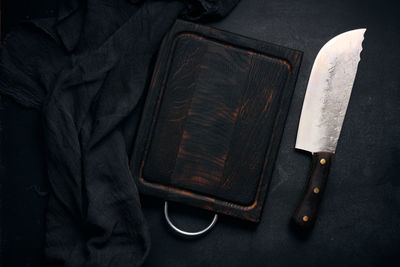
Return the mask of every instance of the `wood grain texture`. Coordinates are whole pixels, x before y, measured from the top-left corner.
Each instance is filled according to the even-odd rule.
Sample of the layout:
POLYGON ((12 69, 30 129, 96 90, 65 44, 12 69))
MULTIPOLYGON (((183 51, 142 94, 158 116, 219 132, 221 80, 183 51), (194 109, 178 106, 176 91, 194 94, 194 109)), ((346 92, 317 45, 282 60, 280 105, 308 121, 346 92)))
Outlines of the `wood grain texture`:
POLYGON ((292 219, 296 226, 301 230, 311 230, 313 227, 317 218, 318 210, 325 190, 328 177, 330 171, 330 167, 333 161, 334 153, 328 152, 317 152, 312 154, 312 166, 308 183, 305 190, 302 198, 292 217, 292 219))
POLYGON ((191 23, 178 20, 163 42, 151 83, 132 158, 131 167, 141 193, 156 196, 168 200, 176 201, 252 221, 259 221, 263 204, 272 172, 289 105, 302 55, 300 52, 191 23))

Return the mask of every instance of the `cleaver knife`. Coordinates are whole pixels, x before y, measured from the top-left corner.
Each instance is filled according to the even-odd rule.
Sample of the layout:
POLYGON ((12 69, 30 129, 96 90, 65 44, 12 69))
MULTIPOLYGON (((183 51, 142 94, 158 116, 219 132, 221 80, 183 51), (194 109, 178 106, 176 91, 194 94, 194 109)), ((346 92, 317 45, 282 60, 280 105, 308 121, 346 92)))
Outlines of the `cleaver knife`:
POLYGON ((326 43, 319 52, 314 62, 309 80, 303 105, 300 119, 295 148, 312 152, 312 165, 310 177, 302 198, 298 206, 293 215, 292 219, 297 226, 304 230, 311 229, 315 222, 319 206, 325 189, 330 167, 332 163, 351 93, 356 74, 362 48, 362 44, 366 29, 356 29, 338 35, 326 43))

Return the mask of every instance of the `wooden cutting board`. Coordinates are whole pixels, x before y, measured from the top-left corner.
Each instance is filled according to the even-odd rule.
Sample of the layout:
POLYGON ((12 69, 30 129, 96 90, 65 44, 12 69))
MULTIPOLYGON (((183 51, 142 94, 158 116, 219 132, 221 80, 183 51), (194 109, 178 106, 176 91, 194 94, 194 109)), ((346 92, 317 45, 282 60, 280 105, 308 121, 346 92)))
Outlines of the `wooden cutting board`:
POLYGON ((131 167, 140 192, 167 200, 179 202, 255 222, 259 221, 263 205, 272 173, 302 56, 301 52, 207 27, 183 21, 177 21, 163 41, 151 82, 135 145, 131 163, 131 167))

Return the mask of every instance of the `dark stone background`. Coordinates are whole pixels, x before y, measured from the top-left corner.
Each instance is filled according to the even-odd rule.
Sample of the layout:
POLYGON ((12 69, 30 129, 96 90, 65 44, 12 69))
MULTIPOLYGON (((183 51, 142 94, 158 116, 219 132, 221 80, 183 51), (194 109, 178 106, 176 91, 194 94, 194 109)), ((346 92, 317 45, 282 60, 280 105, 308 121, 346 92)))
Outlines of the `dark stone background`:
MULTIPOLYGON (((400 19, 396 1, 304 0, 242 0, 235 10, 225 20, 211 25, 217 28, 304 51, 303 60, 285 129, 269 192, 265 205, 261 222, 257 225, 222 216, 213 231, 199 240, 184 240, 171 233, 165 224, 162 211, 163 201, 143 196, 143 208, 152 234, 152 247, 146 266, 371 266, 400 266, 400 52, 400 19), (306 87, 314 58, 324 43, 337 34, 361 27, 367 28, 360 64, 348 110, 318 220, 312 233, 307 236, 300 235, 290 229, 289 219, 296 206, 305 185, 311 162, 309 154, 294 150, 297 128, 306 87)), ((1 157, 0 212, 1 266, 42 266, 43 222, 46 183, 43 141, 39 115, 33 111, 21 108, 10 100, 2 98, 1 107, 1 157)), ((9 31, 15 23, 27 16, 40 17, 52 15, 57 1, 3 0, 3 33, 9 31)), ((194 229, 204 226, 213 216, 205 212, 174 204, 170 207, 171 215, 179 226, 194 229)))

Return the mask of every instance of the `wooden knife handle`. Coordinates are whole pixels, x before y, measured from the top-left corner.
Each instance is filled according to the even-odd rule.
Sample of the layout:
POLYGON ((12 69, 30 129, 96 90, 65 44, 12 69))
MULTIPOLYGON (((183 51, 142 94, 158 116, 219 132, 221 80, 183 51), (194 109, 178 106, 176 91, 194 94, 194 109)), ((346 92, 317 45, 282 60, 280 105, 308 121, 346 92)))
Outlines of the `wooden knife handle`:
POLYGON ((300 229, 305 230, 310 230, 313 226, 315 222, 317 215, 318 209, 324 193, 329 172, 331 164, 333 160, 334 153, 328 152, 318 152, 313 154, 312 167, 310 176, 307 187, 299 204, 292 217, 293 221, 300 229))

